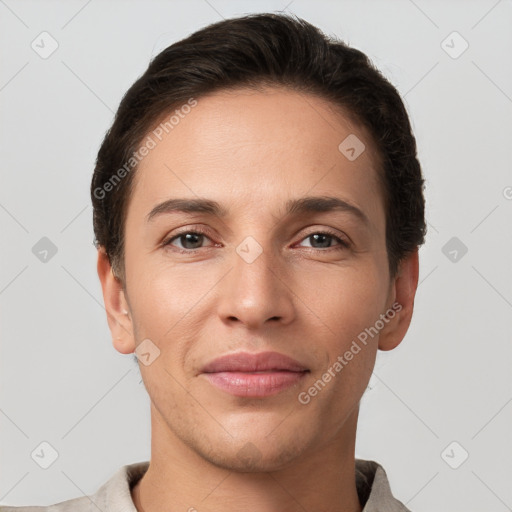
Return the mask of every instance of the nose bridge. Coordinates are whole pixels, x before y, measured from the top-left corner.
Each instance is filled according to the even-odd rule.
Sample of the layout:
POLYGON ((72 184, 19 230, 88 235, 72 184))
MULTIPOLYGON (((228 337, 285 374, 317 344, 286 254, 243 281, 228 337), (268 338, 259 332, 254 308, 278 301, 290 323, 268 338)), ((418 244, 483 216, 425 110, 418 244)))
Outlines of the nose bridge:
POLYGON ((225 319, 236 319, 248 326, 256 327, 271 319, 279 320, 284 323, 289 322, 293 315, 293 305, 290 291, 282 281, 282 263, 279 259, 279 255, 273 253, 270 242, 260 243, 255 236, 248 235, 233 251, 232 260, 232 269, 228 276, 229 284, 224 287, 219 308, 219 314, 225 319))
POLYGON ((242 241, 236 249, 235 265, 234 272, 238 280, 239 284, 245 286, 249 295, 268 295, 273 287, 276 276, 276 259, 269 246, 263 247, 253 236, 249 236, 242 241))

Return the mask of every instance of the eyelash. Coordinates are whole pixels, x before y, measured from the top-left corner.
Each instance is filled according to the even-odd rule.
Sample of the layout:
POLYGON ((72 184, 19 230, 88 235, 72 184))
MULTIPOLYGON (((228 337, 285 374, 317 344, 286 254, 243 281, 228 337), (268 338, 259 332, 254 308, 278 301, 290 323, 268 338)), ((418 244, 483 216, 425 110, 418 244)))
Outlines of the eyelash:
MULTIPOLYGON (((350 248, 350 243, 346 240, 340 237, 334 232, 328 229, 324 229, 320 231, 313 231, 301 239, 302 241, 316 234, 326 235, 335 239, 338 243, 338 245, 322 249, 322 248, 316 249, 318 248, 309 247, 309 249, 325 252, 333 250, 345 250, 350 248)), ((172 242, 184 235, 189 234, 196 234, 203 235, 209 238, 207 231, 200 228, 196 228, 192 229, 188 228, 188 229, 173 235, 173 236, 162 243, 162 247, 172 247, 172 249, 180 253, 191 254, 203 248, 191 249, 182 249, 171 245, 172 242)))

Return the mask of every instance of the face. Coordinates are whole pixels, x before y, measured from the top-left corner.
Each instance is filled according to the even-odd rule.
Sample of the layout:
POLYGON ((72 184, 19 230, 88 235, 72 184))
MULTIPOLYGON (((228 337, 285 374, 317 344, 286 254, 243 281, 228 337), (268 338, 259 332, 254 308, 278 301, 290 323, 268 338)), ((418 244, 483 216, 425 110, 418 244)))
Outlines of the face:
POLYGON ((396 282, 389 277, 385 237, 385 210, 378 178, 378 156, 367 133, 321 98, 272 87, 258 92, 243 89, 206 95, 160 140, 139 165, 125 223, 126 288, 120 297, 129 314, 115 346, 122 353, 132 352, 145 339, 145 358, 152 363, 139 365, 152 405, 152 420, 161 426, 159 436, 187 446, 206 460, 229 469, 271 470, 283 467, 301 457, 342 441, 357 414, 358 404, 372 372, 379 341, 397 330, 399 313, 386 323, 381 318, 397 299, 396 282), (349 136, 356 136, 366 147, 357 158, 338 146, 349 136), (361 340, 378 319, 379 333, 361 340), (173 199, 185 199, 190 203, 173 204, 159 205, 173 199), (232 355, 237 357, 214 363, 217 358, 232 355))

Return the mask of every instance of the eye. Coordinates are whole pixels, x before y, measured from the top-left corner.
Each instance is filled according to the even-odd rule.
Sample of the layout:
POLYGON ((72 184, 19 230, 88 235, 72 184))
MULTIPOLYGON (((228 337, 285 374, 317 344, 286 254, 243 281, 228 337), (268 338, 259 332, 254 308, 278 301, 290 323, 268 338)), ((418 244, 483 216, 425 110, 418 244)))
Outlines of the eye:
POLYGON ((328 230, 323 231, 315 232, 309 234, 301 240, 310 240, 310 247, 314 249, 329 249, 342 250, 350 247, 349 242, 345 239, 338 236, 334 233, 328 230), (338 243, 334 246, 332 246, 332 242, 334 240, 338 243))
MULTIPOLYGON (((162 243, 162 247, 171 246, 179 252, 186 253, 190 253, 202 248, 205 240, 210 240, 206 232, 201 229, 197 228, 193 230, 184 231, 173 236, 162 243), (173 242, 179 242, 179 247, 173 242)), ((328 230, 324 230, 311 233, 301 240, 310 240, 310 248, 325 251, 330 249, 337 250, 343 250, 350 247, 350 243, 346 239, 339 236, 335 233, 328 230), (337 242, 333 245, 333 241, 337 242)))
POLYGON ((197 229, 194 231, 185 231, 174 236, 167 240, 162 243, 162 246, 168 246, 173 245, 178 251, 183 252, 191 252, 200 248, 205 239, 209 239, 206 235, 206 233, 201 230, 197 229), (181 245, 181 247, 177 247, 172 243, 177 240, 181 245))

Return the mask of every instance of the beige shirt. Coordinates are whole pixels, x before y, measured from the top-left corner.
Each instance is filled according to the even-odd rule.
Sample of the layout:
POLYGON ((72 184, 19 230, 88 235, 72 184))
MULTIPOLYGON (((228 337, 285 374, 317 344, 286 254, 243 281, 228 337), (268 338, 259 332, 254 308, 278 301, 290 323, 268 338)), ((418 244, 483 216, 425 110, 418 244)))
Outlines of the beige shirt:
MULTIPOLYGON (((22 507, 0 506, 0 512, 137 512, 131 497, 131 489, 143 475, 150 464, 146 461, 123 466, 104 484, 94 494, 73 499, 48 506, 37 506, 22 507)), ((393 497, 385 471, 378 463, 368 460, 356 459, 356 483, 359 500, 363 508, 363 512, 412 512, 399 501, 393 497)))

